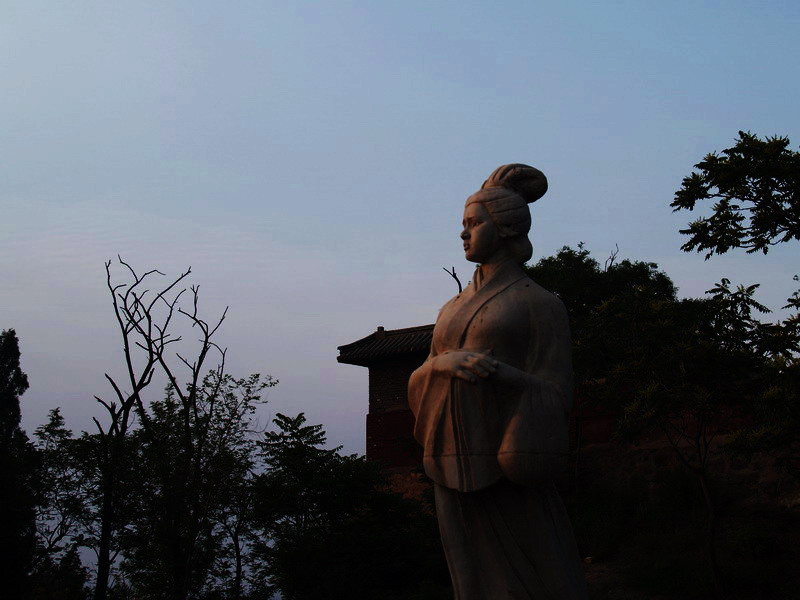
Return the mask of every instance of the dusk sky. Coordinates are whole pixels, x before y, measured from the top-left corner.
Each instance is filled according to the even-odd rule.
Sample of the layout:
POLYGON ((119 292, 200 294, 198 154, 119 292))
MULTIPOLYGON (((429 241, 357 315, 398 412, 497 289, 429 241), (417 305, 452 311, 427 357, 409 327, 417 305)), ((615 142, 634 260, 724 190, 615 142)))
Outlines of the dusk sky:
POLYGON ((275 412, 306 412, 311 422, 324 424, 332 444, 363 453, 368 370, 336 363, 337 348, 376 330, 432 323, 440 306, 457 290, 442 268, 454 266, 464 281, 472 274, 458 240, 463 202, 496 166, 513 161, 532 164, 547 174, 551 190, 532 207, 534 260, 583 241, 601 263, 618 243, 621 257, 655 262, 675 280, 681 296, 700 296, 723 276, 737 283, 762 283, 760 300, 778 309, 795 288, 800 259, 797 244, 761 255, 734 253, 704 261, 702 255, 682 253, 679 229, 702 213, 672 213, 669 204, 682 179, 707 152, 732 146, 739 130, 790 137, 795 151, 800 144, 800 3, 795 1, 551 2, 294 2, 290 1, 50 2, 0 0, 0 329, 16 328, 31 388, 22 398, 23 423, 30 432, 45 420, 48 409, 60 405, 70 427, 91 430, 91 416, 101 414, 92 396, 111 393, 102 373, 120 374, 122 355, 105 281, 104 262, 119 254, 139 270, 158 268, 173 277, 191 265, 193 283, 200 285, 201 313, 210 319, 231 306, 218 340, 228 348, 228 372, 240 376, 259 371, 279 379, 260 418, 264 426, 275 412))

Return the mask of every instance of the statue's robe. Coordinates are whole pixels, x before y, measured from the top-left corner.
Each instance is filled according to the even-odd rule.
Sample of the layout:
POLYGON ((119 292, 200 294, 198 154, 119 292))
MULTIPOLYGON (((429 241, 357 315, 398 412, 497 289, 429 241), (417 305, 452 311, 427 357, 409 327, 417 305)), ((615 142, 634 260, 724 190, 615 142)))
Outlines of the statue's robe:
POLYGON ((434 330, 430 357, 409 378, 409 404, 416 417, 414 436, 423 447, 425 473, 435 482, 437 514, 457 600, 490 600, 526 598, 538 600, 585 599, 586 590, 568 517, 551 479, 566 462, 568 413, 572 400, 571 344, 566 310, 560 300, 528 278, 517 263, 505 262, 484 282, 478 269, 471 285, 441 308, 434 330), (431 362, 441 353, 456 350, 483 352, 529 375, 521 388, 497 382, 491 375, 472 383, 445 373, 435 373, 431 362))

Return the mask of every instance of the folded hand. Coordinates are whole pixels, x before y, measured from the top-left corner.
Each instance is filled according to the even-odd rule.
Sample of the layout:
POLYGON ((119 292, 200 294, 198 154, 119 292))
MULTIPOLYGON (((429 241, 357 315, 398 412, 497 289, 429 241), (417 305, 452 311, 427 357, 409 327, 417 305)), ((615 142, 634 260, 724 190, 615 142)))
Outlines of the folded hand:
POLYGON ((435 357, 432 365, 435 372, 448 374, 453 377, 457 377, 469 382, 475 383, 480 378, 485 378, 495 373, 499 362, 490 356, 488 352, 478 351, 465 351, 459 350, 446 352, 435 357))

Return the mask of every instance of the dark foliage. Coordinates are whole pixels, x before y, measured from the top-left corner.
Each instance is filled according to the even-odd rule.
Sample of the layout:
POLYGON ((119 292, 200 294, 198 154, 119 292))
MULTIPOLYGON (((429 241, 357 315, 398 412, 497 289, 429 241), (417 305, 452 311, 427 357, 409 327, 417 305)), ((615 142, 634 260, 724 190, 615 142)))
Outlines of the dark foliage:
POLYGON ((15 331, 10 329, 0 332, 0 538, 0 579, 3 589, 13 597, 25 597, 29 589, 28 575, 35 561, 36 552, 35 521, 35 485, 37 462, 34 450, 25 433, 20 427, 21 412, 19 398, 28 387, 27 376, 21 371, 19 343, 15 331))
POLYGON ((92 492, 91 474, 93 470, 84 455, 88 453, 85 438, 75 439, 65 424, 59 408, 50 411, 48 422, 35 431, 35 444, 39 465, 36 484, 37 492, 37 571, 48 570, 65 574, 65 570, 77 560, 77 548, 86 545, 89 499, 92 492))
POLYGON ((320 425, 306 425, 303 413, 293 418, 278 414, 274 422, 278 430, 266 434, 260 446, 267 470, 256 481, 257 505, 256 517, 264 542, 256 545, 258 555, 263 561, 257 575, 266 582, 266 591, 278 591, 288 600, 327 598, 447 598, 448 577, 438 540, 434 516, 419 501, 405 498, 389 491, 385 477, 376 464, 366 462, 363 457, 341 455, 338 448, 324 449, 325 435, 320 425))
POLYGON ((32 574, 30 600, 83 600, 89 597, 90 591, 88 584, 89 577, 88 568, 82 564, 77 548, 73 546, 61 556, 45 555, 32 574))
POLYGON ((671 205, 675 210, 693 210, 699 202, 713 201, 712 215, 694 220, 681 232, 690 238, 681 248, 686 251, 706 252, 706 258, 738 247, 750 252, 762 251, 765 255, 772 245, 793 240, 800 240, 800 154, 789 149, 790 140, 786 137, 774 136, 761 140, 751 133, 740 131, 735 145, 718 153, 712 152, 694 166, 697 170, 685 178, 671 205))
POLYGON ((573 358, 578 388, 585 382, 605 376, 615 361, 612 349, 605 346, 599 338, 591 333, 597 313, 601 306, 621 294, 647 301, 658 301, 673 302, 676 297, 676 289, 671 279, 653 263, 625 260, 615 263, 616 255, 610 257, 602 269, 598 263, 580 243, 577 249, 565 246, 553 256, 544 258, 526 269, 529 276, 541 286, 559 296, 564 303, 569 314, 573 341, 573 358))
MULTIPOLYGON (((762 251, 765 255, 773 245, 800 240, 800 153, 790 150, 788 137, 777 136, 760 139, 752 133, 740 131, 735 145, 719 154, 711 153, 695 166, 698 171, 685 178, 671 205, 676 210, 693 210, 698 202, 715 199, 712 216, 694 221, 683 233, 691 237, 681 248, 685 251, 707 251, 706 258, 738 248, 751 252, 762 251)), ((800 292, 794 292, 783 308, 794 311, 788 318, 776 323, 759 323, 750 318, 750 310, 768 312, 751 298, 758 285, 731 290, 727 279, 710 292, 720 301, 726 327, 758 356, 767 358, 761 390, 750 405, 753 421, 735 433, 728 446, 739 457, 751 458, 761 453, 771 454, 782 468, 800 479, 800 443, 796 437, 800 426, 798 353, 800 349, 800 292)))
POLYGON ((770 361, 763 376, 764 384, 760 392, 754 399, 751 409, 755 417, 751 423, 736 430, 726 446, 735 456, 749 459, 759 454, 765 453, 774 458, 776 465, 795 478, 800 480, 800 410, 800 362, 780 357, 770 361))
POLYGON ((224 557, 226 533, 224 526, 231 517, 238 489, 248 483, 254 464, 254 443, 248 435, 254 426, 252 419, 263 390, 276 384, 270 377, 263 379, 258 375, 238 379, 212 371, 205 378, 192 403, 183 403, 172 387, 168 387, 165 399, 149 404, 147 418, 148 428, 138 428, 129 440, 132 466, 129 476, 132 484, 129 499, 130 510, 121 542, 123 552, 122 571, 138 598, 176 598, 195 597, 207 589, 214 574, 234 582, 236 575, 217 568, 224 557))
MULTIPOLYGON (((617 436, 620 441, 638 442, 656 437, 670 444, 675 457, 694 481, 692 492, 700 509, 693 509, 704 532, 691 542, 687 531, 683 541, 710 566, 704 581, 720 594, 724 586, 719 563, 719 497, 714 482, 720 474, 710 458, 721 451, 723 438, 742 455, 752 457, 758 450, 786 448, 796 436, 796 403, 790 402, 797 394, 794 354, 798 349, 797 314, 779 323, 763 323, 757 316, 769 311, 754 298, 759 285, 733 287, 724 279, 709 291, 706 299, 677 299, 671 280, 652 263, 624 261, 616 264, 613 254, 603 269, 581 246, 576 250, 566 248, 528 269, 534 280, 561 296, 572 318, 576 386, 580 398, 617 416, 617 436)), ((625 538, 630 524, 641 521, 619 518, 592 552, 613 552, 614 540, 625 538)), ((580 518, 596 519, 593 500, 578 510, 580 518)), ((603 505, 596 508, 614 516, 615 508, 603 505)), ((796 453, 783 452, 786 464, 795 459, 796 453)), ((595 522, 589 529, 603 527, 595 522)))
POLYGON ((20 367, 20 357, 19 342, 14 329, 0 331, 0 443, 7 444, 19 430, 21 415, 19 398, 29 387, 27 377, 20 367))

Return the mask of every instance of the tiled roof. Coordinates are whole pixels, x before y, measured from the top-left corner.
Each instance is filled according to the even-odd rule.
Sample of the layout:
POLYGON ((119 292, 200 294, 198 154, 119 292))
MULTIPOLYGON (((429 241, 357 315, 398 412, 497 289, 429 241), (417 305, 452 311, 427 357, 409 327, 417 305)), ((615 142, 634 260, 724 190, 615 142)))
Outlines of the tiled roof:
POLYGON ((367 366, 375 360, 419 352, 429 352, 434 324, 426 325, 394 330, 386 330, 379 326, 375 332, 357 341, 338 347, 339 353, 337 360, 341 363, 363 366, 367 366))

